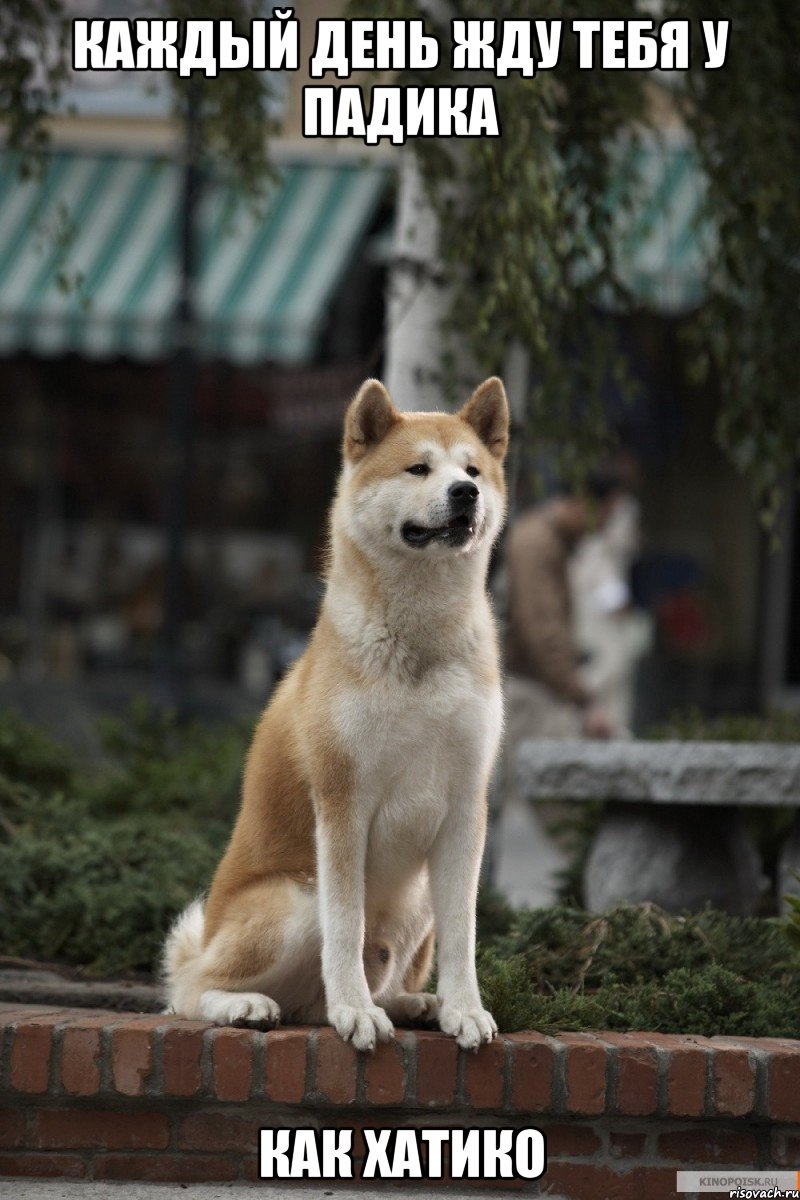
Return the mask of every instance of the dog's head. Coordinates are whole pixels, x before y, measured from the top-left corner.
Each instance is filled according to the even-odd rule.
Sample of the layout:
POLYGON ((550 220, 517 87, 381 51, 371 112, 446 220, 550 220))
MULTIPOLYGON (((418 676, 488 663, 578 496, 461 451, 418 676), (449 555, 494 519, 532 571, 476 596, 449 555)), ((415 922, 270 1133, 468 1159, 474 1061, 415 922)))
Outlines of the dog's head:
POLYGON ((345 418, 343 454, 344 467, 338 495, 348 533, 371 558, 386 553, 416 557, 469 555, 493 542, 502 525, 505 509, 505 485, 502 466, 508 445, 509 411, 503 384, 498 378, 487 379, 457 414, 401 412, 395 408, 384 386, 377 380, 366 380, 350 405, 345 418))

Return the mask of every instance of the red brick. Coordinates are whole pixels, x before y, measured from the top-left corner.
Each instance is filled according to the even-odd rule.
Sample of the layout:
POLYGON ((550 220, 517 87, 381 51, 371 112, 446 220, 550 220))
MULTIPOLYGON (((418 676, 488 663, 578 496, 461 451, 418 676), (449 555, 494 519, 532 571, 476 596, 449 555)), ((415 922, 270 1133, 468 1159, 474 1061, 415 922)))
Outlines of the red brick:
POLYGON ((23 1153, 21 1154, 0 1154, 0 1176, 26 1177, 81 1178, 86 1174, 85 1163, 79 1157, 63 1155, 23 1153))
MULTIPOLYGON (((373 1129, 388 1128, 392 1130, 403 1128, 415 1128, 417 1123, 411 1114, 405 1120, 402 1116, 397 1118, 381 1111, 373 1116, 369 1114, 358 1117, 350 1117, 346 1115, 333 1114, 315 1115, 323 1127, 350 1130, 352 1135, 351 1155, 354 1161, 362 1159, 367 1155, 363 1137, 363 1126, 373 1129)), ((316 1120, 299 1118, 291 1120, 291 1128, 308 1128, 316 1124, 316 1120)), ((262 1125, 269 1124, 266 1120, 262 1125)))
POLYGON ((22 1005, 9 1002, 0 1005, 0 1032, 5 1028, 13 1024, 44 1016, 64 1015, 68 1011, 56 1006, 36 1005, 22 1005))
POLYGON ((119 1155, 97 1156, 94 1161, 94 1178, 108 1180, 138 1180, 158 1182, 203 1183, 235 1180, 238 1176, 239 1164, 237 1158, 224 1158, 210 1155, 182 1154, 161 1154, 157 1155, 119 1155))
MULTIPOLYGON (((452 1162, 449 1148, 444 1146, 442 1158, 442 1177, 425 1182, 431 1186, 447 1189, 451 1187, 457 1190, 460 1195, 474 1188, 480 1189, 481 1196, 490 1194, 487 1189, 516 1192, 523 1190, 527 1192, 533 1191, 537 1196, 536 1185, 517 1177, 498 1177, 489 1181, 484 1178, 471 1179, 457 1176, 452 1172, 452 1162)), ((460 1126, 469 1123, 462 1120, 456 1123, 460 1126)), ((360 1163, 357 1168, 359 1174, 361 1169, 360 1163)))
MULTIPOLYGON (((448 1190, 457 1187, 460 1192, 468 1192, 479 1189, 482 1197, 486 1196, 487 1181, 480 1179, 470 1179, 466 1178, 455 1180, 446 1174, 442 1180, 426 1181, 426 1187, 435 1185, 448 1190)), ((497 1178, 490 1181, 491 1192, 508 1192, 513 1193, 530 1192, 531 1182, 520 1178, 497 1178)), ((374 1181, 368 1180, 363 1183, 374 1183, 374 1181)), ((361 1181, 357 1179, 353 1183, 360 1183, 361 1181)))
POLYGON ((616 1080, 616 1111, 629 1117, 650 1116, 658 1107, 658 1066, 654 1050, 649 1049, 643 1048, 620 1050, 616 1080))
POLYGON ((68 1028, 64 1031, 62 1040, 60 1070, 63 1087, 69 1095, 88 1096, 96 1094, 100 1087, 101 1076, 100 1071, 101 1051, 100 1028, 68 1028))
POLYGON ((214 1091, 218 1099, 225 1101, 242 1101, 250 1098, 253 1076, 254 1033, 245 1029, 226 1028, 214 1030, 211 1053, 214 1091))
POLYGON ((163 1084, 165 1094, 169 1096, 189 1097, 196 1095, 202 1086, 202 1068, 201 1064, 204 1032, 211 1027, 205 1024, 186 1021, 174 1024, 164 1031, 162 1044, 163 1066, 163 1084))
POLYGON ((464 1055, 464 1069, 463 1082, 465 1099, 473 1109, 482 1110, 499 1109, 503 1106, 504 1092, 504 1068, 506 1053, 506 1044, 504 1039, 496 1038, 490 1043, 481 1045, 476 1052, 464 1055))
POLYGON ((308 1036, 308 1030, 300 1028, 270 1031, 266 1036, 266 1056, 265 1091, 270 1100, 286 1103, 298 1103, 303 1099, 305 1092, 306 1055, 308 1036))
MULTIPOLYGON (((120 1011, 115 1014, 113 1023, 118 1027, 157 1030, 161 1030, 168 1025, 182 1020, 182 1018, 163 1012, 146 1012, 120 1011)), ((101 1010, 95 1010, 101 1015, 101 1010)))
POLYGON ((586 1036, 578 1034, 562 1034, 559 1040, 566 1045, 567 1051, 566 1071, 567 1111, 580 1115, 598 1115, 605 1110, 606 1076, 606 1051, 604 1047, 586 1036))
MULTIPOLYGON (((111 1059, 114 1087, 118 1093, 130 1096, 139 1096, 143 1094, 153 1065, 153 1022, 143 1026, 133 1024, 115 1028, 112 1033, 111 1059)), ((159 1022, 163 1024, 163 1016, 159 1022)))
POLYGON ((33 1125, 31 1139, 32 1146, 38 1149, 165 1149, 169 1140, 169 1119, 162 1113, 80 1110, 59 1110, 35 1110, 32 1116, 33 1125))
POLYGON ((554 1052, 552 1044, 546 1037, 529 1033, 510 1035, 507 1040, 512 1046, 510 1106, 512 1110, 525 1113, 548 1112, 553 1111, 553 1100, 552 1096, 553 1082, 554 1052))
POLYGON ((755 1101, 755 1072, 746 1050, 726 1049, 722 1051, 717 1050, 712 1060, 714 1109, 719 1115, 737 1117, 746 1116, 753 1112, 755 1101))
POLYGON ((715 1041, 696 1035, 652 1034, 646 1035, 648 1041, 656 1047, 667 1051, 665 1111, 670 1116, 689 1117, 703 1116, 706 1111, 706 1098, 709 1056, 716 1050, 715 1041))
POLYGON ((667 1067, 666 1092, 667 1113, 672 1116, 697 1117, 704 1115, 706 1102, 707 1066, 708 1060, 706 1052, 699 1047, 684 1046, 671 1051, 667 1067))
MULTIPOLYGON (((246 1181, 252 1183, 260 1183, 264 1189, 264 1197, 284 1197, 284 1200, 290 1200, 294 1193, 291 1183, 282 1193, 280 1189, 280 1181, 271 1181, 260 1177, 260 1164, 259 1155, 251 1155, 241 1158, 242 1172, 242 1178, 246 1181)), ((354 1157, 353 1162, 353 1178, 347 1179, 340 1183, 327 1180, 319 1181, 320 1190, 313 1195, 318 1196, 338 1196, 338 1191, 332 1189, 345 1186, 349 1189, 362 1183, 359 1177, 361 1166, 360 1162, 354 1157)), ((248 1194, 243 1188, 243 1200, 248 1194)), ((388 1191, 387 1200, 392 1193, 388 1191)), ((367 1183, 376 1181, 363 1181, 367 1183)), ((300 1195, 304 1194, 301 1189, 300 1195)))
POLYGON ((609 1155, 612 1159, 626 1158, 639 1159, 643 1158, 646 1141, 646 1135, 642 1133, 611 1131, 608 1139, 609 1155))
POLYGON ((550 1163, 539 1184, 542 1194, 553 1193, 568 1196, 570 1200, 642 1200, 642 1183, 639 1172, 618 1174, 608 1167, 589 1164, 579 1164, 563 1162, 550 1163))
POLYGON ((791 1051, 781 1048, 771 1054, 769 1066, 769 1116, 774 1119, 787 1122, 800 1121, 800 1048, 791 1051))
POLYGON ((242 1163, 242 1178, 247 1182, 253 1183, 258 1182, 262 1182, 259 1170, 260 1165, 258 1156, 251 1156, 244 1159, 242 1163))
POLYGON ((452 1104, 455 1096, 458 1055, 458 1048, 454 1039, 441 1033, 422 1031, 416 1034, 416 1054, 417 1068, 416 1097, 418 1104, 430 1107, 452 1104))
POLYGON ((406 1074, 404 1062, 404 1043, 402 1034, 398 1034, 393 1041, 379 1044, 374 1051, 365 1057, 364 1076, 367 1102, 375 1105, 400 1104, 405 1099, 406 1089, 406 1074))
POLYGON ((545 1135, 547 1158, 595 1157, 600 1152, 602 1143, 592 1126, 574 1123, 550 1124, 537 1123, 537 1128, 545 1135))
POLYGON ((68 1021, 87 1012, 98 1013, 98 1009, 92 1010, 67 1006, 60 1004, 40 1004, 12 1001, 2 1001, 0 1005, 0 1024, 5 1024, 10 1021, 17 1022, 24 1018, 29 1019, 38 1018, 42 1016, 59 1014, 62 1021, 68 1021))
POLYGON ((603 1040, 617 1048, 617 1069, 616 1108, 620 1114, 630 1116, 646 1116, 656 1112, 658 1105, 658 1065, 655 1049, 644 1035, 602 1033, 603 1040))
POLYGON ((641 1166, 632 1170, 621 1170, 619 1175, 610 1168, 598 1165, 557 1162, 552 1164, 540 1181, 541 1195, 553 1193, 568 1196, 570 1200, 682 1200, 676 1191, 676 1170, 641 1166))
POLYGON ((2 1108, 0 1112, 0 1147, 7 1148, 21 1147, 24 1143, 24 1115, 20 1109, 2 1108))
POLYGON ((648 1167, 640 1169, 635 1172, 641 1181, 641 1193, 637 1196, 637 1200, 685 1200, 685 1193, 678 1193, 676 1189, 676 1173, 674 1168, 664 1168, 648 1167))
POLYGON ((14 1031, 11 1051, 10 1072, 11 1087, 21 1092, 39 1094, 48 1091, 52 1056, 52 1041, 53 1027, 63 1019, 61 1014, 57 1012, 51 1015, 27 1018, 18 1022, 14 1031))
POLYGON ((100 1029, 108 1026, 120 1024, 120 1013, 108 1011, 92 1010, 87 1009, 71 1015, 69 1020, 60 1022, 64 1030, 100 1029))
POLYGON ((771 1155, 770 1164, 783 1167, 796 1168, 800 1165, 800 1129, 781 1129, 772 1131, 771 1144, 771 1155))
POLYGON ((363 1160, 367 1155, 367 1151, 363 1133, 364 1127, 377 1131, 388 1129, 393 1131, 399 1129, 415 1128, 420 1124, 426 1124, 413 1114, 396 1116, 383 1112, 374 1114, 368 1113, 356 1119, 335 1119, 329 1122, 327 1120, 323 1123, 338 1128, 345 1128, 353 1130, 352 1157, 354 1162, 363 1160))
POLYGON ((333 1104, 345 1104, 354 1102, 356 1097, 357 1073, 357 1054, 353 1047, 343 1041, 332 1028, 319 1029, 317 1048, 315 1090, 324 1099, 333 1104))
POLYGON ((243 1117, 231 1114, 215 1112, 199 1112, 189 1114, 180 1121, 177 1136, 177 1145, 182 1150, 198 1150, 208 1152, 221 1152, 230 1151, 242 1154, 251 1154, 258 1151, 258 1123, 243 1117))
POLYGON ((713 1127, 703 1128, 690 1128, 660 1134, 658 1141, 658 1156, 665 1160, 699 1165, 744 1165, 755 1166, 758 1162, 757 1143, 753 1134, 746 1131, 731 1131, 713 1127))
POLYGON ((777 1050, 784 1051, 798 1051, 798 1041, 789 1039, 764 1038, 736 1036, 724 1036, 720 1035, 709 1039, 696 1039, 706 1041, 712 1050, 742 1049, 752 1051, 773 1051, 777 1050))
POLYGON ((570 1200, 682 1200, 675 1188, 675 1168, 658 1168, 654 1166, 640 1166, 635 1170, 621 1170, 619 1175, 611 1168, 583 1163, 552 1163, 540 1180, 541 1195, 555 1194, 569 1196, 570 1200))

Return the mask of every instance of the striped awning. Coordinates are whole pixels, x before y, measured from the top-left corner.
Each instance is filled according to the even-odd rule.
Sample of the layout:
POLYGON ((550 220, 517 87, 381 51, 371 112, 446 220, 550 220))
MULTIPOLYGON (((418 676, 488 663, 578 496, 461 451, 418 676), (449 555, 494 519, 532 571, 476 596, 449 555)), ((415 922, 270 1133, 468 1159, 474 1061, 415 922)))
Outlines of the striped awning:
MULTIPOLYGON (((22 350, 51 355, 74 351, 94 359, 119 355, 148 359, 162 356, 170 350, 178 280, 180 173, 174 164, 153 159, 59 152, 50 156, 42 174, 24 181, 12 156, 0 158, 0 355, 22 350)), ((295 164, 281 168, 279 181, 260 202, 249 201, 230 187, 214 181, 206 185, 198 215, 200 249, 197 300, 200 352, 244 363, 267 360, 296 364, 315 354, 333 295, 360 246, 385 189, 388 173, 378 166, 295 164)))
POLYGON ((657 312, 676 315, 688 311, 702 303, 709 266, 715 244, 713 229, 703 220, 704 180, 696 155, 685 133, 677 129, 669 134, 641 136, 621 144, 616 172, 620 185, 630 185, 630 204, 615 206, 615 245, 618 274, 636 302, 657 312))
MULTIPOLYGON (((686 133, 679 129, 623 137, 612 149, 611 182, 603 203, 610 222, 609 230, 616 279, 628 292, 624 300, 604 282, 594 285, 593 296, 601 307, 618 312, 637 306, 665 315, 675 316, 687 313, 702 304, 716 244, 714 229, 704 214, 705 182, 696 153, 686 133)), ((575 255, 570 274, 575 283, 590 284, 599 278, 603 263, 601 251, 588 228, 588 222, 583 225, 580 253, 575 255)))

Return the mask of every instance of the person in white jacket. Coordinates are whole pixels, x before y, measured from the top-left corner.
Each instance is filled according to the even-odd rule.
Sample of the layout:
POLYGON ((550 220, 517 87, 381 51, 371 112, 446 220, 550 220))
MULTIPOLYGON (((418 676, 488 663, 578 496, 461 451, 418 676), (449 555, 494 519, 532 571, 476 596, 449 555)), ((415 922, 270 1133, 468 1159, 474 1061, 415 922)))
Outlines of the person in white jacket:
POLYGON ((636 668, 651 643, 652 623, 648 615, 631 604, 630 569, 641 542, 639 502, 631 493, 616 496, 612 512, 603 526, 583 539, 570 562, 570 579, 573 603, 575 639, 581 661, 580 674, 585 684, 620 733, 631 730, 636 668))

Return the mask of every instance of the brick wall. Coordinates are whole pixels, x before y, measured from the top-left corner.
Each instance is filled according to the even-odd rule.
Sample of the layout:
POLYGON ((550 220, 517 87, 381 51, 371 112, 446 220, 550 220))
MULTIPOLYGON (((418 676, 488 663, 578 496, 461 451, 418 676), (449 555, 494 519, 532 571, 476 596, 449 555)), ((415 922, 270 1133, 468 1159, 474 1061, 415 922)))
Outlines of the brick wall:
POLYGON ((358 1131, 361 1126, 536 1126, 547 1136, 548 1169, 539 1182, 505 1181, 503 1185, 530 1195, 559 1194, 574 1200, 666 1200, 674 1195, 676 1169, 800 1167, 800 1042, 635 1034, 565 1034, 551 1038, 531 1033, 510 1034, 473 1055, 459 1052, 453 1041, 437 1033, 405 1031, 373 1055, 358 1055, 325 1028, 284 1028, 264 1034, 159 1016, 0 1005, 0 1175, 189 1181, 257 1180, 256 1150, 260 1126, 353 1126, 356 1161, 364 1149, 358 1131))

